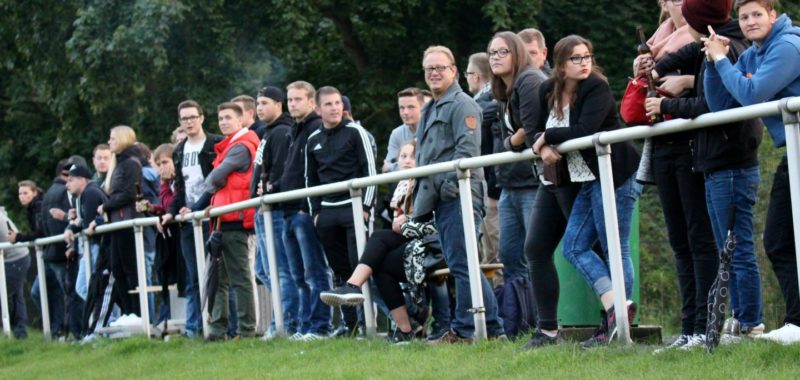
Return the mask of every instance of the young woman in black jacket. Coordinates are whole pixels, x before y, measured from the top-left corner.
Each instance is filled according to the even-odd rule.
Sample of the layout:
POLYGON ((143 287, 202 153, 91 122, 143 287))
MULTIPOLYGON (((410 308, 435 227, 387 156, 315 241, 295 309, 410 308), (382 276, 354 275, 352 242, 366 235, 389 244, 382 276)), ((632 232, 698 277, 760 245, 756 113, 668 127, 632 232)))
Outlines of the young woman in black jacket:
MULTIPOLYGON (((542 72, 533 68, 523 42, 516 34, 507 31, 496 33, 488 45, 487 52, 492 73, 491 82, 493 96, 500 104, 500 137, 506 138, 527 124, 531 127, 535 124, 534 112, 538 105, 538 86, 547 79, 542 72)), ((524 238, 530 226, 529 212, 533 207, 539 182, 533 173, 529 162, 518 162, 495 167, 497 184, 502 190, 498 203, 500 237, 499 242, 499 257, 504 266, 504 278, 508 281, 515 277, 528 278, 528 265, 523 255, 524 249, 524 238)))
MULTIPOLYGON (((114 156, 111 167, 106 177, 105 190, 108 194, 108 198, 98 209, 98 214, 106 216, 109 222, 117 222, 135 218, 139 215, 135 209, 137 192, 142 180, 142 166, 138 158, 140 154, 135 146, 136 136, 132 128, 125 126, 118 126, 111 129, 109 143, 114 156)), ((119 304, 123 314, 135 314, 140 316, 140 307, 137 295, 127 293, 136 288, 138 284, 134 233, 132 227, 109 233, 110 241, 111 267, 115 280, 115 290, 119 304)))
POLYGON ((29 227, 32 232, 26 233, 15 233, 10 230, 10 242, 21 242, 30 241, 45 236, 42 218, 43 216, 42 212, 43 192, 33 181, 25 180, 18 183, 18 194, 20 202, 26 209, 26 214, 29 227))
MULTIPOLYGON (((606 343, 616 330, 609 270, 604 261, 591 249, 597 239, 602 243, 603 256, 608 254, 597 158, 594 148, 561 155, 554 146, 571 139, 592 135, 597 132, 615 130, 620 127, 614 99, 606 79, 594 62, 591 42, 579 36, 572 35, 559 40, 554 49, 554 77, 540 86, 539 111, 535 128, 524 131, 529 143, 533 142, 534 152, 540 155, 546 164, 553 165, 566 158, 569 181, 578 187, 564 234, 564 255, 576 268, 599 296, 608 317, 591 339, 583 343, 586 347, 606 343)), ((633 207, 641 192, 641 186, 633 178, 640 156, 630 143, 618 143, 611 146, 611 157, 619 226, 626 294, 632 294, 633 266, 630 259, 629 237, 633 207)), ((548 321, 549 326, 540 323, 540 329, 525 347, 531 347, 555 343, 556 321, 548 321)), ((557 297, 547 296, 552 310, 544 310, 554 316, 557 297)), ((522 133, 516 133, 509 142, 518 147, 523 139, 522 133)), ((629 302, 629 316, 632 320, 636 307, 629 302)), ((568 203, 569 196, 555 199, 560 204, 568 203)), ((558 224, 560 217, 553 212, 554 224, 558 224)), ((555 269, 549 275, 557 282, 555 269)), ((539 251, 539 256, 546 256, 545 251, 539 251)))

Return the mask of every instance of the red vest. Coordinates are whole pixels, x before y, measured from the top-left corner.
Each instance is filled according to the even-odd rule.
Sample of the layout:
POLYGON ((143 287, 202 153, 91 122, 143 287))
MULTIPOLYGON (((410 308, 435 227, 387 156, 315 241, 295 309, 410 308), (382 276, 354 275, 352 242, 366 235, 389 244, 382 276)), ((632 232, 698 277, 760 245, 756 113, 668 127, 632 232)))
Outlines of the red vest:
MULTIPOLYGON (((244 173, 236 171, 232 172, 228 177, 225 185, 215 193, 211 200, 211 205, 215 207, 227 205, 246 200, 250 198, 249 187, 253 169, 252 159, 255 155, 256 149, 260 142, 257 135, 252 131, 247 131, 235 140, 232 139, 239 133, 232 134, 214 146, 216 157, 213 163, 213 167, 217 168, 224 160, 231 148, 238 144, 242 144, 247 148, 250 153, 251 158, 248 170, 244 173)), ((221 222, 242 222, 245 229, 252 229, 254 225, 255 208, 250 208, 221 215, 221 222)))

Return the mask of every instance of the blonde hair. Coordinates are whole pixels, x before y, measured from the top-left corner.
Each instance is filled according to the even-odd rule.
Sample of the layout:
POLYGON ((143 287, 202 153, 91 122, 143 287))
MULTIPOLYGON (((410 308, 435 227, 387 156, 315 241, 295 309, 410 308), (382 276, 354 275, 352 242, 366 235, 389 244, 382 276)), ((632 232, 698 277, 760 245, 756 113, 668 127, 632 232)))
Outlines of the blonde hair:
POLYGON ((447 56, 449 60, 451 65, 455 65, 455 59, 453 54, 451 50, 445 46, 437 45, 428 47, 423 54, 423 61, 429 54, 434 53, 441 53, 447 56))
POLYGON ((290 83, 287 87, 287 93, 291 89, 305 90, 308 99, 315 99, 316 91, 313 85, 308 82, 304 81, 297 81, 290 83))
POLYGON ((111 186, 111 179, 117 164, 117 154, 132 146, 136 143, 136 136, 135 132, 131 127, 123 125, 112 127, 109 134, 114 137, 118 151, 113 153, 109 164, 109 168, 105 178, 105 182, 103 187, 106 192, 110 192, 111 186))
POLYGON ((110 133, 115 139, 118 151, 112 153, 119 153, 136 143, 136 136, 135 132, 131 127, 123 125, 119 125, 121 126, 116 126, 111 129, 110 133))

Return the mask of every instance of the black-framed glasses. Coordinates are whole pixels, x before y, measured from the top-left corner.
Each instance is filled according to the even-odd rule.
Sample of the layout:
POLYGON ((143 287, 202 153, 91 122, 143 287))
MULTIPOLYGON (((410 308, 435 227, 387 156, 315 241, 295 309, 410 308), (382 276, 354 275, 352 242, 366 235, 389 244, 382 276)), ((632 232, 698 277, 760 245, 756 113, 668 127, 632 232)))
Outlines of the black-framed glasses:
POLYGON ((179 121, 182 123, 188 123, 197 120, 202 116, 198 115, 195 115, 193 116, 188 116, 179 118, 179 121))
POLYGON ((593 55, 591 54, 587 54, 589 55, 581 56, 573 56, 569 57, 569 60, 574 64, 581 64, 584 62, 591 63, 592 61, 593 55))
POLYGON ((426 75, 430 75, 431 74, 435 71, 440 74, 452 66, 453 65, 449 65, 443 66, 445 65, 438 65, 440 66, 435 66, 423 67, 423 70, 426 75))
POLYGON ((510 54, 512 52, 508 49, 502 48, 503 49, 491 50, 487 51, 487 55, 491 58, 495 57, 496 56, 499 58, 504 58, 510 54))

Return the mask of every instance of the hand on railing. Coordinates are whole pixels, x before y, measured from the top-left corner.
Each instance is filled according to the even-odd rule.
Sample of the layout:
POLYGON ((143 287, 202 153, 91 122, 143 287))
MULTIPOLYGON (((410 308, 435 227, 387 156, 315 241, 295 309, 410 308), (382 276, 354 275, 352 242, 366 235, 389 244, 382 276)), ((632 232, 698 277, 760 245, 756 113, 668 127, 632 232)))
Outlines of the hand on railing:
POLYGON ((74 239, 74 233, 69 228, 64 231, 64 240, 68 245, 73 243, 74 239))

